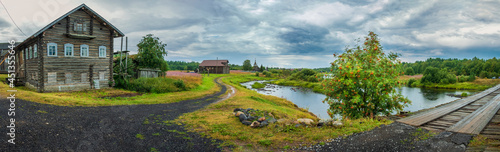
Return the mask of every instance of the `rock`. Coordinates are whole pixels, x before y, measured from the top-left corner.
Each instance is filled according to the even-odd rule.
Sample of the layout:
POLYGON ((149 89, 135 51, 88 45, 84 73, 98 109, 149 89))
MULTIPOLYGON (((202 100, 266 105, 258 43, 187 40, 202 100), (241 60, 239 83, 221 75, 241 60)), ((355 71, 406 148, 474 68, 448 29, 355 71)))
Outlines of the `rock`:
POLYGON ((293 124, 301 124, 297 121, 293 121, 293 124))
POLYGON ((286 122, 286 119, 279 119, 278 118, 277 123, 280 123, 281 124, 286 122))
POLYGON ((235 108, 233 111, 233 112, 242 111, 242 109, 240 108, 235 108))
POLYGON ((269 116, 274 118, 275 117, 271 114, 273 113, 268 113, 269 116))
POLYGON ((263 127, 268 125, 269 124, 268 121, 265 120, 261 122, 259 127, 263 127))
POLYGON ((243 123, 241 124, 243 124, 248 126, 252 124, 252 122, 245 120, 241 122, 243 123))
POLYGON ((296 129, 297 128, 303 126, 302 124, 295 124, 296 129))
POLYGON ((307 118, 300 118, 302 119, 297 119, 298 122, 302 124, 309 125, 310 125, 315 122, 314 121, 314 120, 307 118))
POLYGON ((250 127, 255 128, 260 126, 260 123, 258 121, 254 121, 253 123, 252 121, 252 125, 251 123, 250 127))
POLYGON ((331 123, 333 124, 331 125, 336 126, 343 126, 343 123, 339 121, 335 121, 331 123))
POLYGON ((245 114, 243 112, 239 111, 237 112, 236 112, 235 116, 238 117, 242 114, 245 114))
POLYGON ((246 118, 248 119, 246 120, 253 121, 257 119, 257 117, 251 116, 250 116, 246 118))
POLYGON ((261 117, 257 120, 260 122, 265 121, 267 119, 265 117, 261 117))
POLYGON ((273 124, 271 123, 276 123, 278 121, 274 118, 271 118, 267 120, 269 124, 270 123, 273 124))
POLYGON ((245 114, 240 114, 239 117, 240 122, 244 122, 242 121, 247 120, 247 118, 245 114))

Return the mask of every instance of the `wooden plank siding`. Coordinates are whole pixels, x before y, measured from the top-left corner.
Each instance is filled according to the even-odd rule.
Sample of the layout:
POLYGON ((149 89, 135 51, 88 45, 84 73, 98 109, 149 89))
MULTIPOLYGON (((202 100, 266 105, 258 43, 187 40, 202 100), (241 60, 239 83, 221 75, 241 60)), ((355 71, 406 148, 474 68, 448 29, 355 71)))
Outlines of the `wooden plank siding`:
POLYGON ((94 79, 100 82, 98 88, 107 88, 112 86, 111 82, 113 81, 112 68, 113 42, 114 38, 123 36, 123 34, 103 18, 85 5, 83 4, 57 19, 30 37, 15 48, 17 55, 18 62, 16 70, 17 75, 21 78, 27 87, 35 89, 40 92, 63 91, 79 90, 96 88, 93 84, 94 79), (35 44, 37 45, 37 57, 26 59, 26 48, 32 47, 32 52, 35 44), (48 43, 57 43, 56 56, 48 56, 48 43), (65 56, 65 44, 69 44, 73 45, 73 56, 65 56), (80 48, 83 44, 88 46, 88 57, 82 56, 80 48), (99 57, 99 49, 102 45, 106 48, 105 57, 99 57), (76 23, 82 23, 82 31, 76 30, 76 23))
MULTIPOLYGON (((45 58, 43 62, 44 66, 43 72, 45 77, 50 72, 57 72, 57 83, 52 83, 48 82, 48 78, 44 78, 45 88, 46 91, 64 91, 59 89, 59 86, 64 85, 68 87, 75 87, 74 90, 91 89, 91 81, 81 82, 81 74, 84 73, 90 74, 89 66, 94 65, 92 73, 93 77, 92 80, 97 80, 100 72, 105 71, 106 80, 100 80, 100 88, 105 88, 109 87, 108 83, 112 78, 112 68, 110 71, 110 63, 109 61, 112 56, 112 39, 113 39, 111 31, 105 26, 98 22, 91 22, 95 25, 92 26, 98 30, 93 30, 93 34, 96 38, 87 40, 85 39, 76 39, 65 36, 68 27, 73 27, 74 21, 76 19, 83 19, 84 23, 90 23, 93 18, 83 10, 79 10, 70 15, 69 22, 62 21, 58 23, 53 27, 47 30, 43 39, 44 43, 43 47, 45 48, 43 54, 45 58), (53 57, 47 56, 47 43, 57 43, 57 57, 53 57), (65 56, 64 47, 65 44, 73 44, 74 48, 73 56, 65 56), (89 57, 80 57, 80 46, 85 44, 89 46, 89 57), (105 46, 107 52, 105 58, 99 56, 99 46, 105 46), (69 82, 66 81, 66 73, 72 73, 72 80, 69 82), (69 26, 65 25, 69 23, 69 26)), ((88 30, 84 32, 76 32, 70 29, 70 34, 90 34, 88 30)), ((83 28, 89 29, 91 24, 85 24, 88 26, 83 28)))

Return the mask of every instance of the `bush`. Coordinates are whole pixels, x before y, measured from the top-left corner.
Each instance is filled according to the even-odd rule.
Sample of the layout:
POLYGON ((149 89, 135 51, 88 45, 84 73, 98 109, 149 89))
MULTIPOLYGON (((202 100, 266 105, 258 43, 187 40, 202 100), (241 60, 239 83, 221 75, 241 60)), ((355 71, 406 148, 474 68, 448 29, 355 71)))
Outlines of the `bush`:
POLYGON ((172 92, 183 91, 188 90, 183 80, 176 80, 169 78, 163 78, 159 77, 161 78, 141 78, 133 80, 132 79, 127 87, 128 90, 131 90, 141 92, 161 93, 172 92))
POLYGON ((259 72, 255 72, 257 73, 254 75, 258 77, 259 76, 259 72))
POLYGON ((411 87, 413 83, 414 84, 416 81, 417 83, 417 80, 413 78, 412 78, 408 80, 408 82, 407 86, 411 87))
POLYGON ((469 95, 465 92, 464 92, 460 95, 463 97, 467 97, 469 95))
POLYGON ((271 77, 272 74, 270 72, 266 71, 265 71, 261 74, 263 74, 267 77, 271 77))
POLYGON ((263 88, 266 86, 264 84, 257 82, 255 82, 252 86, 251 84, 252 88, 258 89, 263 88))

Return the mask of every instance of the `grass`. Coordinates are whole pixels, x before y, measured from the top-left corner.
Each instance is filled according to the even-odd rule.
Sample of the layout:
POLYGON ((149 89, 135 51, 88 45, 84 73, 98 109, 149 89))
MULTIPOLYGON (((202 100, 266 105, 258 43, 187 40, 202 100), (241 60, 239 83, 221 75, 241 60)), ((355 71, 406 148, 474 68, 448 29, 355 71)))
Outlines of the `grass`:
POLYGON ((250 86, 252 86, 252 88, 259 89, 263 88, 267 85, 257 82, 256 82, 250 86))
MULTIPOLYGON (((69 92, 59 92, 39 93, 34 90, 29 89, 23 86, 15 87, 16 91, 16 98, 47 104, 69 106, 100 106, 123 105, 150 104, 171 103, 186 100, 199 98, 220 91, 220 88, 213 81, 214 79, 226 75, 212 74, 209 76, 203 76, 201 84, 193 89, 186 91, 166 93, 146 93, 138 96, 128 97, 105 98, 111 96, 117 96, 131 94, 138 94, 137 92, 114 88, 95 90, 89 90, 69 92)), ((8 85, 4 83, 0 83, 0 90, 5 90, 9 89, 8 85)), ((0 74, 0 81, 4 81, 7 76, 6 74, 0 74)), ((1 91, 0 95, 7 96, 11 93, 5 91, 1 91)))
POLYGON ((481 135, 478 135, 474 137, 473 138, 468 145, 469 147, 476 146, 485 146, 489 145, 489 144, 494 142, 498 142, 498 140, 489 139, 481 135))
POLYGON ((297 128, 293 126, 279 125, 269 125, 263 128, 253 129, 240 123, 237 117, 233 116, 233 109, 238 108, 249 108, 258 109, 272 114, 277 119, 285 119, 292 121, 298 118, 311 118, 317 122, 319 119, 304 109, 298 107, 290 101, 273 96, 263 95, 243 87, 239 83, 248 81, 268 79, 270 78, 258 77, 253 74, 245 74, 235 75, 231 74, 221 80, 225 83, 234 86, 237 90, 236 95, 226 100, 210 105, 200 110, 182 115, 177 121, 183 122, 190 131, 194 131, 212 138, 218 139, 224 141, 225 145, 235 145, 233 151, 268 151, 266 150, 279 151, 289 149, 300 144, 316 144, 320 142, 324 142, 329 139, 364 131, 370 130, 379 125, 392 123, 386 120, 361 119, 355 120, 343 120, 345 127, 325 127, 321 128, 313 127, 301 127, 297 128), (208 117, 201 117, 206 115, 211 115, 208 117))
POLYGON ((295 86, 300 87, 311 88, 314 92, 321 93, 323 92, 323 89, 321 85, 321 82, 310 82, 304 81, 292 80, 280 79, 278 80, 270 82, 273 84, 287 86, 295 86))
MULTIPOLYGON (((413 87, 435 88, 446 89, 468 90, 485 90, 494 86, 498 84, 500 84, 500 79, 484 79, 478 78, 471 82, 459 82, 452 84, 423 84, 419 81, 421 77, 416 77, 417 82, 413 83, 412 86, 413 87)), ((407 76, 402 76, 398 78, 406 83, 410 78, 414 78, 413 77, 407 76)))
POLYGON ((145 139, 144 136, 145 135, 140 134, 136 134, 136 138, 141 139, 141 140, 145 139))

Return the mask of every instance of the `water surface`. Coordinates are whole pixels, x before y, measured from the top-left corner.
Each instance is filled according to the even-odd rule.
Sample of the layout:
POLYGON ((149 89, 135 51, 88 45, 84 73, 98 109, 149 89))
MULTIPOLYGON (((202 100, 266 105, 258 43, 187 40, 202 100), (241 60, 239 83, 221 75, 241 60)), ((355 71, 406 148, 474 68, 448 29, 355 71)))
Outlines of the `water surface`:
MULTIPOLYGON (((241 83, 242 85, 259 93, 267 95, 271 95, 279 97, 284 98, 294 103, 298 106, 302 108, 307 109, 322 119, 330 119, 327 113, 327 109, 330 108, 328 104, 322 102, 326 97, 325 95, 318 93, 313 92, 311 89, 298 87, 288 86, 282 86, 271 84, 267 84, 265 88, 261 89, 254 89, 250 86, 256 82, 265 82, 263 81, 249 81, 251 82, 241 83)), ((450 96, 447 94, 460 94, 463 92, 470 94, 475 93, 473 92, 460 90, 453 90, 431 89, 421 88, 403 87, 396 90, 413 102, 407 107, 403 108, 403 111, 410 111, 412 112, 437 106, 438 105, 450 102, 460 98, 450 96)))

